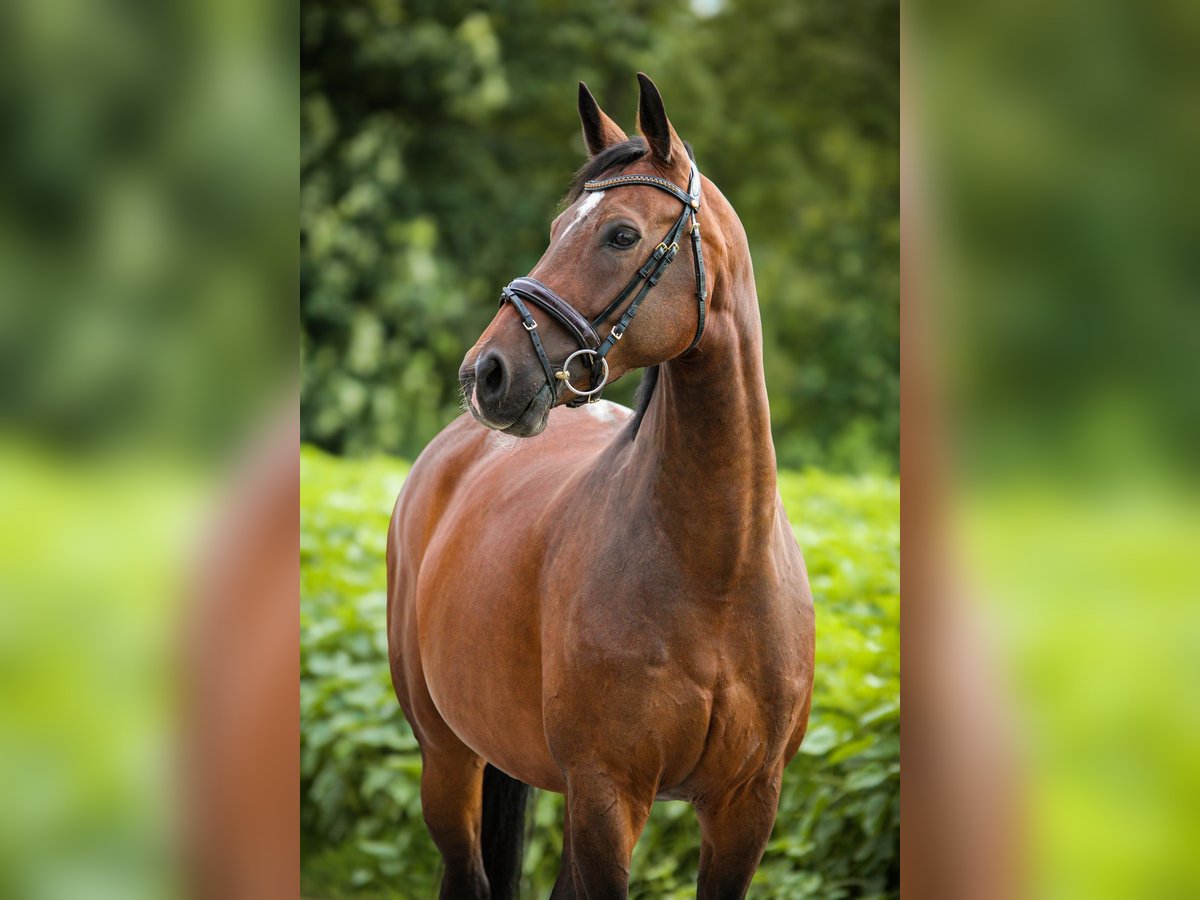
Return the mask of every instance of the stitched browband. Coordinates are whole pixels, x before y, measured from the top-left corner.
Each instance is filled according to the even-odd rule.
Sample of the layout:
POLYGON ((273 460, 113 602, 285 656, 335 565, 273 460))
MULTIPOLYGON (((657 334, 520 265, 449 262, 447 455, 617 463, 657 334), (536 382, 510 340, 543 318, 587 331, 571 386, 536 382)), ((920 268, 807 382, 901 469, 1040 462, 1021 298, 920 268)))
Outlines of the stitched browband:
POLYGON ((588 192, 605 190, 611 187, 635 184, 646 184, 661 188, 672 194, 683 203, 694 208, 699 208, 699 200, 684 192, 673 183, 668 180, 657 176, 638 174, 628 174, 605 179, 586 182, 583 189, 588 192))
POLYGON ((606 356, 626 332, 645 298, 677 255, 685 223, 690 219, 698 310, 698 321, 695 336, 683 353, 689 352, 698 345, 705 327, 707 288, 697 210, 700 206, 700 175, 692 163, 687 193, 668 179, 646 174, 627 174, 586 182, 582 190, 592 192, 627 186, 646 185, 668 192, 685 205, 682 213, 649 258, 614 299, 597 317, 590 321, 545 284, 531 277, 518 277, 502 290, 500 304, 512 303, 521 317, 552 391, 557 396, 556 381, 562 381, 577 397, 566 405, 573 407, 598 400, 607 379, 608 367, 606 356), (548 313, 574 336, 581 349, 572 355, 557 370, 550 362, 537 331, 538 326, 527 306, 530 302, 548 313), (571 386, 567 365, 577 355, 592 356, 591 377, 588 392, 571 386), (597 329, 632 294, 639 284, 643 284, 604 340, 600 340, 597 329))

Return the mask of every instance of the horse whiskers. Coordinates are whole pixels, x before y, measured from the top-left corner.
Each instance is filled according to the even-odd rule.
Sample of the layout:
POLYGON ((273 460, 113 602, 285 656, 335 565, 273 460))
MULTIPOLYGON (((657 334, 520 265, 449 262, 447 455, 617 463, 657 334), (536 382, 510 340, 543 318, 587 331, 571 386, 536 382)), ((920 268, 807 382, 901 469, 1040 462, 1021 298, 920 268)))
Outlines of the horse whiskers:
POLYGON ((518 437, 498 432, 493 432, 491 436, 491 441, 494 448, 509 453, 514 453, 520 440, 518 437))

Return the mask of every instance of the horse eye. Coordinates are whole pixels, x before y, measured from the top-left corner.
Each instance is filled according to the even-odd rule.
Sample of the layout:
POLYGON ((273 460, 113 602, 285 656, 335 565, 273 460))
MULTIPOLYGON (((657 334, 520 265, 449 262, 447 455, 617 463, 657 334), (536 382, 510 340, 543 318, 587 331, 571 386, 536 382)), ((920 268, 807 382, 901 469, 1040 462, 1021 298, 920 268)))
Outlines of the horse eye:
POLYGON ((634 246, 638 241, 640 237, 636 232, 628 228, 620 228, 613 233, 610 242, 611 245, 619 248, 628 248, 634 246))

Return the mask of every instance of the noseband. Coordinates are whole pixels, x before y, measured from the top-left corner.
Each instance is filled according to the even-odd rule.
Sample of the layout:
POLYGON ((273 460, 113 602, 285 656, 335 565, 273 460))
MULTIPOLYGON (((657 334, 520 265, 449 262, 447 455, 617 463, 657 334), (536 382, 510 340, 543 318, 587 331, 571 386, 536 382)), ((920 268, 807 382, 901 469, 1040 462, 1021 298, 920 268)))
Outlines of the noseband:
POLYGON ((707 291, 700 231, 697 214, 700 204, 700 174, 692 162, 687 193, 667 179, 645 174, 627 174, 584 183, 583 191, 591 192, 636 185, 647 185, 669 193, 684 204, 682 213, 647 261, 602 312, 590 321, 540 280, 520 276, 503 289, 499 305, 509 302, 516 308, 529 335, 553 395, 557 398, 556 381, 560 381, 577 397, 565 405, 572 407, 597 401, 608 379, 609 369, 606 355, 624 335, 649 291, 654 287, 677 254, 684 226, 690 217, 698 309, 698 323, 694 338, 684 352, 689 352, 698 345, 704 331, 707 291), (550 362, 537 331, 538 327, 527 304, 534 304, 550 315, 576 339, 581 348, 570 354, 557 370, 550 362), (591 357, 591 374, 589 390, 580 390, 571 384, 568 368, 575 357, 591 357), (641 287, 604 340, 600 339, 597 329, 637 288, 641 287))

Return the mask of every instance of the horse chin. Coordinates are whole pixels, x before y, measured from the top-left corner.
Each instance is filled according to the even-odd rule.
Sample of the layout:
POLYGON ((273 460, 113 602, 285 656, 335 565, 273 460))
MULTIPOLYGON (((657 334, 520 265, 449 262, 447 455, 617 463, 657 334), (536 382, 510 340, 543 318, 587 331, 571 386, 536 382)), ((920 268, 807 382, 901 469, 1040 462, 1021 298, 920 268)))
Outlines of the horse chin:
POLYGON ((506 427, 499 429, 502 433, 517 437, 525 438, 537 436, 544 430, 548 422, 549 412, 553 404, 553 396, 548 384, 537 393, 528 406, 515 422, 506 427))
POLYGON ((490 430, 516 437, 533 437, 541 433, 547 425, 549 413, 555 399, 551 390, 545 385, 538 391, 518 418, 505 426, 487 418, 474 403, 473 379, 464 379, 462 386, 462 407, 480 424, 490 430))

